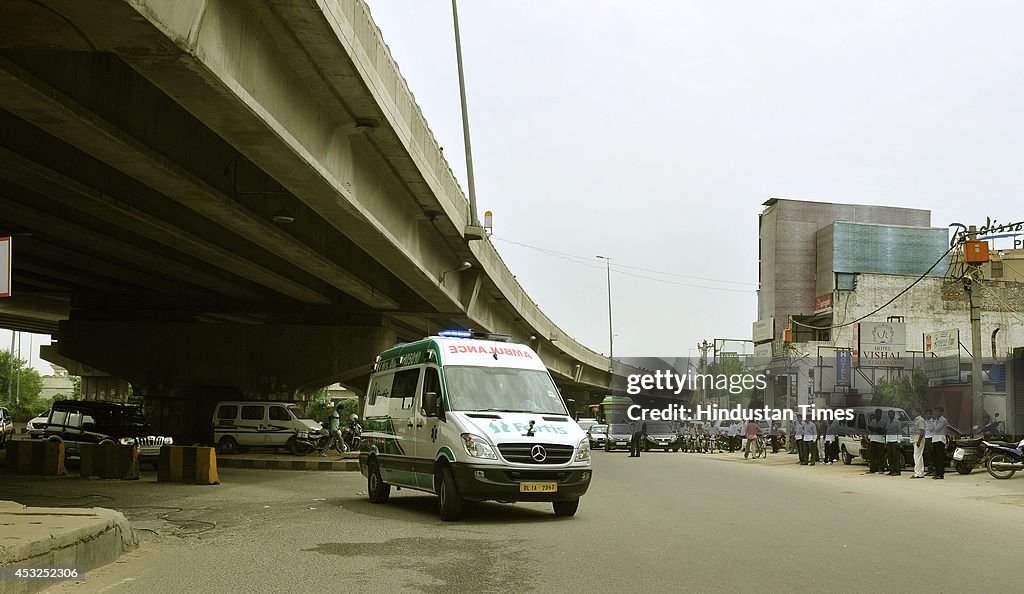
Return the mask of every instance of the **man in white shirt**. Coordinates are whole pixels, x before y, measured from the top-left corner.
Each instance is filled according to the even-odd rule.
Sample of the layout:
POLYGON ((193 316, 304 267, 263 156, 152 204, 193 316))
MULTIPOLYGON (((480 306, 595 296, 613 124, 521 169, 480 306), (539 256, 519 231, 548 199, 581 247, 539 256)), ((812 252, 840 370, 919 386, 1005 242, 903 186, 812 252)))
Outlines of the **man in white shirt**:
POLYGON ((888 418, 885 429, 885 443, 887 464, 889 468, 888 476, 900 476, 904 462, 900 445, 900 440, 902 433, 902 422, 895 415, 895 410, 888 410, 888 418))
POLYGON ((805 455, 807 459, 808 465, 814 465, 818 461, 817 434, 817 428, 816 423, 812 420, 808 420, 803 425, 803 435, 805 446, 807 451, 805 455))
POLYGON ((924 446, 926 422, 920 414, 918 408, 913 408, 911 413, 914 418, 914 428, 911 437, 913 441, 914 453, 914 473, 911 478, 924 478, 924 446))
POLYGON ((793 421, 793 426, 794 438, 797 449, 799 461, 797 462, 801 465, 807 465, 806 454, 807 454, 805 444, 803 440, 803 419, 797 419, 793 421))
POLYGON ((925 440, 924 449, 926 472, 926 476, 934 475, 934 468, 932 452, 932 432, 935 421, 932 409, 927 409, 924 414, 925 422, 925 440))
POLYGON ((936 419, 932 431, 932 437, 933 459, 935 474, 933 479, 944 479, 944 475, 946 463, 946 441, 947 421, 944 415, 944 408, 940 406, 935 408, 936 419))

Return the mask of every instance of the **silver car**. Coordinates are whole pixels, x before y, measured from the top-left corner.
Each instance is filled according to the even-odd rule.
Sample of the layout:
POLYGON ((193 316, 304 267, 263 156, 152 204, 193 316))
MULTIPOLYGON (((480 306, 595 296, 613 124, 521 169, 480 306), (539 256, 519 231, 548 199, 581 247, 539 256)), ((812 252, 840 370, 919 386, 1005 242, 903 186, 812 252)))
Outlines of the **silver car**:
POLYGON ((608 425, 602 424, 594 424, 587 431, 590 442, 590 446, 592 449, 600 447, 604 448, 608 430, 608 425))
POLYGON ((49 416, 50 412, 48 409, 32 419, 27 423, 26 430, 31 438, 42 438, 49 416))
POLYGON ((0 448, 6 448, 6 443, 14 438, 13 431, 13 420, 7 408, 0 407, 0 448))

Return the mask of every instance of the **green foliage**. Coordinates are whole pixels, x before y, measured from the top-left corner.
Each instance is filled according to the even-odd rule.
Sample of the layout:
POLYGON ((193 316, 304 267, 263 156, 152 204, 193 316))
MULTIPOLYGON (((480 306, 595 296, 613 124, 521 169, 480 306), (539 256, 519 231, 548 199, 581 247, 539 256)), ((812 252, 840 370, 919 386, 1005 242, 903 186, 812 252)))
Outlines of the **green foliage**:
POLYGON ((927 377, 921 369, 915 369, 911 376, 902 375, 891 380, 880 379, 876 382, 871 402, 875 406, 899 407, 909 412, 913 408, 924 409, 925 395, 928 385, 927 377))
POLYGON ((339 404, 342 404, 341 418, 343 426, 351 414, 360 414, 358 407, 358 400, 353 398, 348 400, 348 398, 335 401, 326 400, 326 389, 322 389, 317 395, 307 408, 307 413, 310 418, 320 422, 328 421, 332 410, 339 404), (319 403, 321 398, 325 400, 324 404, 319 403))
POLYGON ((40 395, 42 391, 42 378, 36 370, 28 367, 25 360, 15 356, 11 351, 3 350, 0 354, 0 400, 10 411, 12 416, 16 422, 24 422, 34 417, 48 406, 48 400, 40 403, 40 395))

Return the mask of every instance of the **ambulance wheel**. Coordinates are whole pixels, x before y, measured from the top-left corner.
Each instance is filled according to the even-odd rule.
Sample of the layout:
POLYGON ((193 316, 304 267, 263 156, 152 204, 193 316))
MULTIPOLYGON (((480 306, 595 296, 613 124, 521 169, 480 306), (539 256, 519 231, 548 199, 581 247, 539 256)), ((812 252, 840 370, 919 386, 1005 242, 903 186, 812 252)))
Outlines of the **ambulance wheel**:
POLYGON ((451 469, 447 466, 443 466, 438 470, 437 481, 437 490, 440 516, 443 521, 454 521, 458 520, 462 517, 464 500, 458 492, 451 469))
POLYGON ((579 506, 579 498, 567 501, 554 501, 553 506, 554 512, 556 516, 569 517, 574 516, 579 506))
POLYGON ((367 491, 369 499, 372 503, 379 504, 388 502, 390 497, 391 485, 384 483, 381 477, 376 459, 370 461, 367 476, 368 486, 367 491))

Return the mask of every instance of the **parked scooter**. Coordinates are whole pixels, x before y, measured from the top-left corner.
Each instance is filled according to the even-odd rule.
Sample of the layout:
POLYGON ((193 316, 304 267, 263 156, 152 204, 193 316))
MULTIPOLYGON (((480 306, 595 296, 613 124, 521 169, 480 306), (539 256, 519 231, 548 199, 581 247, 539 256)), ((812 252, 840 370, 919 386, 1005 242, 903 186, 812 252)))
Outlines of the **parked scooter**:
POLYGON ((1024 440, 1021 440, 1014 449, 994 442, 982 441, 982 447, 989 453, 986 464, 987 469, 991 476, 997 479, 1009 479, 1018 471, 1024 470, 1024 440))

